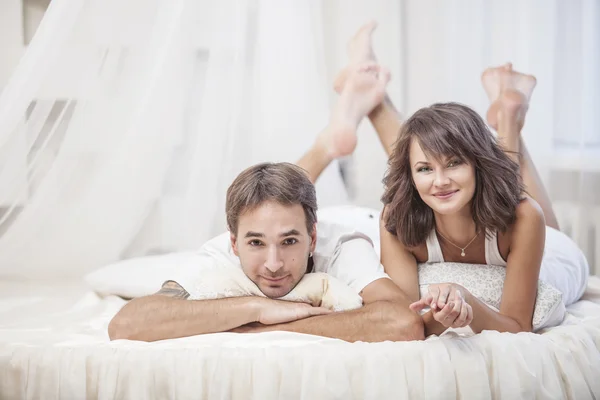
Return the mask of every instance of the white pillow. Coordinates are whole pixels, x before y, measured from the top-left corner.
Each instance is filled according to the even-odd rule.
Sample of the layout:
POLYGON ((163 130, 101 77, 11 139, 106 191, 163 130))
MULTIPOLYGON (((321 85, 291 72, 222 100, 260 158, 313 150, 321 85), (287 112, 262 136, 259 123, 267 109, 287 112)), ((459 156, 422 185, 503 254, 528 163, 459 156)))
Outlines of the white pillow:
MULTIPOLYGON (((420 297, 424 296, 428 292, 427 285, 452 282, 462 286, 479 299, 497 311, 499 311, 506 272, 506 268, 501 266, 458 263, 452 262, 443 262, 441 263, 429 263, 419 264, 418 268, 420 289, 420 297)), ((539 279, 537 295, 532 324, 534 331, 560 323, 565 313, 565 308, 562 298, 562 293, 551 285, 539 279)))
MULTIPOLYGON (((362 298, 348 286, 328 273, 307 273, 290 293, 279 299, 289 301, 306 303, 316 306, 321 306, 336 311, 341 311, 354 309, 362 307, 362 298)), ((186 289, 190 294, 190 300, 202 300, 235 297, 252 296, 266 297, 254 283, 244 273, 241 269, 235 266, 214 266, 203 269, 193 284, 188 284, 186 289)))
MULTIPOLYGON (((181 252, 162 255, 129 259, 111 264, 87 275, 84 280, 100 295, 116 295, 126 298, 134 298, 156 293, 166 280, 177 280, 177 276, 189 276, 190 269, 197 271, 198 280, 190 287, 186 287, 192 300, 248 296, 252 295, 266 297, 238 266, 220 265, 208 261, 196 252, 181 252)), ((305 275, 295 288, 281 300, 301 302, 324 307, 337 311, 354 309, 362 306, 362 299, 356 292, 333 276, 323 273, 311 273, 305 275)))
POLYGON ((116 262, 101 268, 86 275, 84 279, 93 290, 102 296, 115 295, 129 299, 149 295, 157 292, 165 281, 172 279, 174 275, 178 275, 179 270, 198 264, 198 253, 191 251, 149 256, 129 259, 116 262))

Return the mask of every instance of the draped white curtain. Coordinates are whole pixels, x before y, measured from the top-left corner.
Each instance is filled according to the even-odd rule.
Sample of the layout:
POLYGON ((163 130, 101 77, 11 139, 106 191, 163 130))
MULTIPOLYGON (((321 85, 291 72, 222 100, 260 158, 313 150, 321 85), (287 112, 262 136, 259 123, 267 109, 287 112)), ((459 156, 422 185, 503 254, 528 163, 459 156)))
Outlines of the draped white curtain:
MULTIPOLYGON (((329 86, 334 74, 345 62, 345 43, 359 25, 372 17, 381 23, 373 42, 380 61, 392 69, 391 97, 405 115, 436 101, 461 101, 484 113, 488 102, 478 80, 484 67, 512 60, 516 68, 538 76, 526 127, 525 139, 552 192, 570 231, 593 259, 595 242, 592 217, 600 202, 590 186, 600 168, 599 99, 600 94, 599 61, 600 14, 596 1, 441 1, 347 0, 299 2, 292 0, 128 0, 53 0, 26 52, 0 96, 0 277, 9 278, 77 277, 108 262, 138 255, 192 248, 225 229, 224 204, 225 189, 240 170, 258 161, 296 161, 308 148, 319 131, 325 126, 335 96, 329 86), (567 183, 570 196, 562 196, 567 183)), ((369 124, 362 124, 359 134, 359 145, 353 157, 340 163, 350 178, 348 191, 341 180, 338 162, 331 165, 316 186, 321 206, 350 202, 378 208, 386 157, 369 124)))

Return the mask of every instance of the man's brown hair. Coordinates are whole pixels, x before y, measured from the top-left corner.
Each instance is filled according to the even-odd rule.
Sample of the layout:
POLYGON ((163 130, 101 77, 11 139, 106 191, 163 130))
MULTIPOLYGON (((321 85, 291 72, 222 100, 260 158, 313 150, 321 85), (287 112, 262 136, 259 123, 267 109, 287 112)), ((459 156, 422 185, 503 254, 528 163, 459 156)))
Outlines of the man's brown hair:
POLYGON ((245 212, 253 209, 268 201, 274 201, 283 205, 289 205, 300 204, 304 210, 308 233, 312 234, 317 218, 317 202, 315 188, 305 170, 293 164, 284 162, 280 163, 261 163, 248 168, 239 174, 227 190, 226 205, 226 213, 228 229, 236 236, 240 216, 245 212))
POLYGON ((471 204, 471 212, 478 231, 484 229, 504 231, 513 223, 516 217, 516 208, 523 196, 524 189, 519 172, 519 165, 510 158, 501 148, 481 117, 469 107, 456 103, 439 103, 420 109, 405 122, 402 127, 388 162, 388 169, 383 180, 385 189, 382 199, 385 208, 384 221, 386 229, 397 237, 406 247, 413 247, 423 243, 435 226, 434 211, 422 200, 413 182, 409 157, 411 142, 416 139, 425 154, 438 160, 443 157, 457 157, 462 161, 474 166, 476 183, 474 195, 471 204))

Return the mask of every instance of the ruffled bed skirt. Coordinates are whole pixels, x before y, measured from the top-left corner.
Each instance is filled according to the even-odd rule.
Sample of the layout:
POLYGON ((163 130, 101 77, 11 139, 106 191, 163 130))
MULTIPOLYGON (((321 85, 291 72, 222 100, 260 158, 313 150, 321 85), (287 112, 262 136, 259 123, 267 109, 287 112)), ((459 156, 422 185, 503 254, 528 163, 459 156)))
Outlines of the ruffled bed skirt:
POLYGON ((79 288, 63 292, 63 298, 52 297, 52 289, 40 292, 12 290, 20 295, 0 299, 0 398, 5 399, 262 399, 499 399, 600 399, 600 278, 593 277, 583 299, 569 308, 569 313, 562 325, 547 330, 541 334, 505 334, 488 331, 472 336, 452 332, 420 342, 348 343, 338 340, 284 332, 252 334, 215 334, 151 343, 128 341, 108 342, 106 328, 109 320, 124 303, 113 296, 102 300, 92 293, 83 294, 79 288), (73 307, 73 298, 80 299, 73 307))

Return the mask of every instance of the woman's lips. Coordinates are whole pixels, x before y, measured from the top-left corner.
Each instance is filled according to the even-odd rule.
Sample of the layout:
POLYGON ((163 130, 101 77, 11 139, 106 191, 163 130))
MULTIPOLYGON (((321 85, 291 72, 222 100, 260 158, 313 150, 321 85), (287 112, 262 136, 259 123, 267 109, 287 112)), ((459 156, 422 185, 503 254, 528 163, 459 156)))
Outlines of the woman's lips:
POLYGON ((435 194, 434 195, 434 196, 440 199, 447 199, 453 196, 459 190, 455 190, 453 191, 440 192, 435 194))

